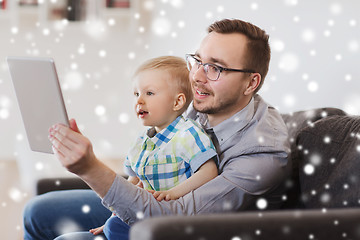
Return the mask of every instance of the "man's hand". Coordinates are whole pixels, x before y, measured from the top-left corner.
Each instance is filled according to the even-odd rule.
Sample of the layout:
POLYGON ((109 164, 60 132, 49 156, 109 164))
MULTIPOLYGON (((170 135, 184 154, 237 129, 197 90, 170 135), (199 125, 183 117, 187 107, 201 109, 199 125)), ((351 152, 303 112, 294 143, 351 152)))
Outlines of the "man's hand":
POLYGON ((63 166, 73 173, 80 175, 85 171, 90 168, 92 164, 96 159, 93 150, 91 142, 84 136, 80 132, 77 125, 75 120, 71 119, 69 122, 70 124, 70 128, 60 124, 56 124, 49 129, 49 139, 53 146, 53 150, 55 155, 59 159, 63 166))
POLYGON ((49 139, 53 146, 54 153, 64 167, 69 171, 77 175, 83 179, 100 197, 104 197, 111 186, 117 174, 96 158, 95 154, 94 154, 92 145, 88 138, 87 138, 81 134, 74 119, 69 120, 70 128, 60 124, 56 124, 49 129, 49 139))

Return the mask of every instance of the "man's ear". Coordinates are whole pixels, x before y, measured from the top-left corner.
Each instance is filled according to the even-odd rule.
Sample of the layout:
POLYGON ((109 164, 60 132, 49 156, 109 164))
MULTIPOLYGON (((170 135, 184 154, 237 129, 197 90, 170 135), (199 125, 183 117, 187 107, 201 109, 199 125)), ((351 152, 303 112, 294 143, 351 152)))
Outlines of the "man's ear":
POLYGON ((176 97, 174 103, 173 111, 174 109, 174 111, 178 111, 182 109, 184 106, 186 102, 186 97, 184 93, 179 93, 176 97))
POLYGON ((256 89, 257 89, 260 84, 261 80, 261 75, 258 73, 252 73, 251 80, 250 80, 248 85, 245 91, 244 90, 244 95, 252 95, 256 89))

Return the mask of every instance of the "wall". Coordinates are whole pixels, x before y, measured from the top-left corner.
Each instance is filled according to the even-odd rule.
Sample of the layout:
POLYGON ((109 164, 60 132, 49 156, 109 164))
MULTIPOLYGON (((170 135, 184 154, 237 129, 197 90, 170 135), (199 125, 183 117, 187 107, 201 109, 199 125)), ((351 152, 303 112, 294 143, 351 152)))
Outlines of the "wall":
MULTIPOLYGON (((50 21, 46 19, 46 8, 15 8, 16 1, 10 0, 12 9, 0 12, 0 132, 1 208, 4 216, 11 215, 11 219, 3 219, 4 229, 8 229, 5 239, 14 239, 14 235, 21 236, 21 207, 32 194, 36 179, 43 177, 69 176, 52 155, 30 152, 28 145, 19 110, 5 60, 7 55, 34 56, 49 56, 55 59, 69 116, 77 119, 84 134, 92 140, 97 155, 101 158, 123 158, 132 140, 142 128, 133 113, 132 101, 131 74, 139 63, 151 57, 169 54, 180 56, 196 51, 208 25, 217 19, 228 18, 239 18, 252 22, 265 29, 271 35, 272 57, 270 70, 260 94, 282 112, 287 112, 310 108, 331 106, 341 108, 352 114, 360 115, 360 70, 359 66, 360 22, 359 16, 360 2, 356 0, 319 0, 315 1, 305 0, 259 0, 255 1, 243 0, 196 0, 134 0, 135 6, 129 11, 102 11, 97 15, 101 21, 77 22, 50 21)), ((44 1, 50 5, 59 0, 44 1)))

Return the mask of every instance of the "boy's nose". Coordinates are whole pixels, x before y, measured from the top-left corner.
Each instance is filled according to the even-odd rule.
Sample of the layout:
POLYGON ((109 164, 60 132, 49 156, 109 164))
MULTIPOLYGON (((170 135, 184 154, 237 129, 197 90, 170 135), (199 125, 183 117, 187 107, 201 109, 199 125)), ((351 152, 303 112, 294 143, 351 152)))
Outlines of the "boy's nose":
POLYGON ((137 104, 143 104, 144 102, 144 100, 142 96, 140 95, 137 100, 137 104))

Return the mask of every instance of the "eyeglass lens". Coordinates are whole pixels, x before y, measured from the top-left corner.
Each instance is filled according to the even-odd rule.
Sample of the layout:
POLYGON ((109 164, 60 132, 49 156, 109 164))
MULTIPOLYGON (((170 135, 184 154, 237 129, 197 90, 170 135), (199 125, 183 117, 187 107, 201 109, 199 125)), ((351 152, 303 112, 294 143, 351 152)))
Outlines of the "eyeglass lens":
POLYGON ((192 56, 188 55, 186 59, 187 59, 187 66, 189 71, 192 71, 193 68, 197 69, 201 66, 199 65, 203 65, 204 69, 206 75, 209 80, 217 80, 220 74, 220 70, 214 65, 210 64, 203 64, 201 63, 196 59, 192 56))

